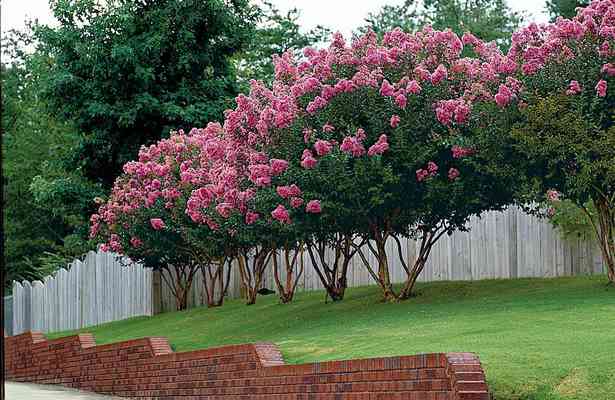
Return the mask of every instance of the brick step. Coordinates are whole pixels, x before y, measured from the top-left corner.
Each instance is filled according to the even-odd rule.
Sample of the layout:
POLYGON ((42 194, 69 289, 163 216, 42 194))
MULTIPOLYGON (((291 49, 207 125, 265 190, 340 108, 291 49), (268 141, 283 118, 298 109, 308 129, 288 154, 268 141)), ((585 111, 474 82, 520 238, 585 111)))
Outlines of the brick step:
POLYGON ((458 392, 457 393, 457 399, 460 400, 490 400, 490 397, 488 391, 460 391, 458 392))

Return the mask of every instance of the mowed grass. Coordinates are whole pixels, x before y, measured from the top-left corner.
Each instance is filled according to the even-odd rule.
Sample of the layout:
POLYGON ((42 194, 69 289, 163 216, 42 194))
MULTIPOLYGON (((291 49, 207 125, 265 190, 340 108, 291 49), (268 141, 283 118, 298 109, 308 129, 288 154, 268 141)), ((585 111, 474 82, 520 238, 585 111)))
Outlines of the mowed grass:
MULTIPOLYGON (((220 309, 199 308, 149 317, 136 318, 83 329, 94 334, 99 344, 147 336, 167 336, 176 352, 228 344, 262 341, 276 342, 289 363, 433 352, 465 351, 478 353, 485 369, 490 387, 497 399, 557 400, 561 399, 600 400, 615 399, 615 288, 605 286, 605 276, 546 279, 492 280, 472 282, 442 282, 419 285, 418 297, 396 304, 380 303, 377 287, 350 288, 343 302, 324 304, 324 292, 299 293, 292 304, 281 305, 274 295, 259 298, 256 305, 246 306, 239 300, 229 301, 220 309)), ((68 332, 49 335, 53 337, 65 336, 68 332)))

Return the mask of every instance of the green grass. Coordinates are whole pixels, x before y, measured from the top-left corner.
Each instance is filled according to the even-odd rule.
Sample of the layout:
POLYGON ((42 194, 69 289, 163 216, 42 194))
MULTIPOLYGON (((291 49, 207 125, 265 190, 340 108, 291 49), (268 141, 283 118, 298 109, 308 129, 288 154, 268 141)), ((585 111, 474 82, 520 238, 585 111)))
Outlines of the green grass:
MULTIPOLYGON (((299 294, 292 305, 280 305, 274 295, 259 298, 256 305, 247 307, 240 301, 230 301, 218 309, 197 308, 186 311, 132 319, 84 329, 95 334, 98 344, 146 336, 167 336, 176 351, 188 350, 227 344, 266 341, 276 342, 289 363, 433 352, 466 351, 478 353, 486 370, 489 384, 497 400, 527 399, 538 400, 583 399, 600 400, 615 399, 615 288, 606 288, 604 276, 574 278, 499 280, 472 282, 445 282, 420 285, 418 297, 398 304, 379 303, 379 291, 374 287, 363 287, 349 290, 344 302, 324 304, 324 292, 299 294)), ((56 337, 68 334, 64 332, 50 335, 56 337)))

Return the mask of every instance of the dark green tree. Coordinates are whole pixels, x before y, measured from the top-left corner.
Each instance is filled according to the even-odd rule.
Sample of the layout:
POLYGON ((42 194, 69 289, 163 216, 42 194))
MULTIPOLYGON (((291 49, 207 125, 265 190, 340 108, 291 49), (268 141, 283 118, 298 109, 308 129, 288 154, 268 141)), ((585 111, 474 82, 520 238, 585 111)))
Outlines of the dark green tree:
MULTIPOLYGON (((22 50, 31 44, 31 36, 26 32, 12 32, 3 38, 3 55, 7 61, 1 64, 2 80, 2 116, 4 196, 4 213, 3 238, 6 251, 5 256, 6 286, 11 280, 38 279, 52 272, 58 267, 66 264, 66 260, 85 251, 84 243, 71 233, 75 224, 82 224, 81 210, 55 210, 37 202, 31 189, 32 179, 40 175, 52 177, 65 174, 53 160, 62 159, 78 139, 74 127, 67 123, 59 122, 49 110, 46 102, 39 94, 39 87, 49 74, 52 60, 45 55, 37 52, 31 54, 22 50)), ((73 180, 73 188, 85 183, 75 174, 69 174, 64 179, 73 180)), ((88 186, 87 191, 97 189, 88 186)))
POLYGON ((109 188, 125 162, 135 157, 140 146, 153 143, 173 129, 203 126, 210 120, 220 120, 237 92, 234 70, 230 58, 244 49, 251 38, 257 11, 247 0, 213 0, 209 1, 145 0, 140 1, 116 0, 101 2, 90 0, 55 0, 51 2, 51 10, 59 23, 57 27, 37 25, 34 31, 40 50, 46 52, 55 60, 44 88, 44 96, 61 116, 74 122, 81 135, 80 141, 65 163, 67 171, 81 168, 86 178, 109 188))

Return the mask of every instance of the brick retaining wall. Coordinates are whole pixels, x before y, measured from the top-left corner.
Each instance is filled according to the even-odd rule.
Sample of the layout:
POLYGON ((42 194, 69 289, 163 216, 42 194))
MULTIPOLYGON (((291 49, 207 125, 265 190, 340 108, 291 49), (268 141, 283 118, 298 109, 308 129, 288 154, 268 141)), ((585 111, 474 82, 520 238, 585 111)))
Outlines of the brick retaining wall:
POLYGON ((442 353, 290 365, 285 364, 277 347, 270 343, 235 345, 178 353, 172 351, 166 338, 152 337, 102 345, 96 345, 92 334, 82 334, 48 341, 40 332, 28 332, 23 334, 4 338, 5 352, 5 379, 14 381, 56 384, 101 393, 139 399, 218 400, 382 400, 488 400, 489 396, 483 370, 477 357, 470 353, 442 353))

